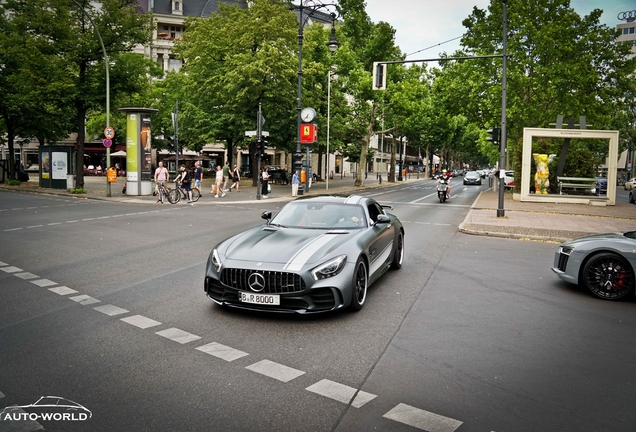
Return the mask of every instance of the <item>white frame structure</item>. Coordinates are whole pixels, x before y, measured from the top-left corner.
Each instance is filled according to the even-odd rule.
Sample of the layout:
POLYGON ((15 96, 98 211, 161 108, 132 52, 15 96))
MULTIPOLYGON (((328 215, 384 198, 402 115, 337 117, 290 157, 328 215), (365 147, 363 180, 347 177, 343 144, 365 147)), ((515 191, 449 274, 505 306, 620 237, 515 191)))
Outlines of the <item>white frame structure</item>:
POLYGON ((615 205, 618 156, 618 145, 619 131, 561 129, 524 128, 523 137, 523 152, 521 178, 521 187, 520 200, 531 202, 574 203, 587 204, 615 205), (608 183, 607 195, 603 198, 586 196, 530 193, 531 172, 532 150, 532 141, 534 137, 590 139, 596 139, 609 140, 608 167, 607 179, 608 183))

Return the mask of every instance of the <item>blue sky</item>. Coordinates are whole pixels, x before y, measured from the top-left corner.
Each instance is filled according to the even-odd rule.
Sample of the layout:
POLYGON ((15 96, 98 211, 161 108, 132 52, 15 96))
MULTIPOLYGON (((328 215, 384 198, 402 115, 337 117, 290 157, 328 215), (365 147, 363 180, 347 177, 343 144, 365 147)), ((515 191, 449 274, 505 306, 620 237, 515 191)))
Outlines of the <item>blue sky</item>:
MULTIPOLYGON (((485 10, 491 1, 487 0, 450 0, 442 1, 420 0, 366 0, 367 6, 367 12, 373 22, 385 21, 391 24, 397 31, 396 38, 397 44, 405 54, 410 54, 425 48, 434 47, 408 57, 408 59, 429 58, 437 58, 440 51, 452 52, 459 47, 459 39, 435 47, 439 44, 462 35, 465 30, 461 23, 472 11, 473 5, 485 10)), ((636 0, 571 0, 570 4, 580 15, 584 15, 596 8, 604 10, 601 20, 606 25, 613 27, 620 22, 617 18, 618 12, 636 10, 636 0)))

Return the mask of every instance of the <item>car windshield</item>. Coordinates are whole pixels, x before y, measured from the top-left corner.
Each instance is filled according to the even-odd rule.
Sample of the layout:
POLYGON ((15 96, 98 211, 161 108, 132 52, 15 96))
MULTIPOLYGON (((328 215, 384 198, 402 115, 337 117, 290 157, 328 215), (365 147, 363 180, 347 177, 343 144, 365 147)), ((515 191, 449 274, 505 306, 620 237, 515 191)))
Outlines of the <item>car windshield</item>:
POLYGON ((367 226, 363 208, 357 204, 331 203, 313 202, 300 200, 290 203, 282 208, 270 222, 271 225, 294 228, 309 229, 355 229, 367 226))

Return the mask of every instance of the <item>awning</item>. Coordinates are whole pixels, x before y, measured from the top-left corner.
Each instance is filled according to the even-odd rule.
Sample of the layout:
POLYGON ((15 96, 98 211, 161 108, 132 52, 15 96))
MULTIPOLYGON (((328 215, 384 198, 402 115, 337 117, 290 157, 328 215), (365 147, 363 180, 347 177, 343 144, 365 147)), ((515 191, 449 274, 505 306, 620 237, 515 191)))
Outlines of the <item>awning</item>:
POLYGON ((110 156, 113 157, 124 157, 126 156, 126 152, 122 150, 119 150, 119 151, 112 153, 110 153, 110 156))

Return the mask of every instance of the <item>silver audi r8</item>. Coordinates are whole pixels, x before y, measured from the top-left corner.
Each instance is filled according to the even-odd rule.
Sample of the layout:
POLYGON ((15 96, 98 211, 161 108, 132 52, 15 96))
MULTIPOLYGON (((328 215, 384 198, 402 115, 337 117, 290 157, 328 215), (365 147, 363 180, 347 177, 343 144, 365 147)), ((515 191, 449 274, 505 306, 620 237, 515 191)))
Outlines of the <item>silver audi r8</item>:
POLYGON ((603 299, 616 300, 624 297, 634 290, 635 282, 636 256, 636 231, 621 233, 609 233, 588 236, 569 241, 559 246, 554 258, 554 265, 552 269, 561 279, 571 283, 584 285, 588 289, 596 296, 603 299))
POLYGON ((385 211, 388 206, 382 206, 372 199, 360 196, 318 196, 298 199, 285 205, 274 217, 268 210, 261 215, 268 223, 247 230, 225 240, 213 248, 208 260, 204 288, 206 295, 219 305, 257 310, 304 313, 329 311, 347 307, 359 311, 366 303, 368 287, 390 268, 400 269, 404 256, 404 229, 397 217, 385 211))

